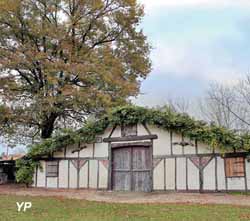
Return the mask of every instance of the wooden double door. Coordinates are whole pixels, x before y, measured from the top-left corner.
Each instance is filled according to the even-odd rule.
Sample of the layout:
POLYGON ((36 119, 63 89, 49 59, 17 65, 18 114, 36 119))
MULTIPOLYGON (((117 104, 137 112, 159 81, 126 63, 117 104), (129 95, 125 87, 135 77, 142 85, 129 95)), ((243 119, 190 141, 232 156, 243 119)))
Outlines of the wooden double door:
POLYGON ((128 147, 116 148, 112 149, 112 189, 116 191, 131 191, 148 192, 152 191, 152 152, 150 147, 146 146, 130 146, 128 147))

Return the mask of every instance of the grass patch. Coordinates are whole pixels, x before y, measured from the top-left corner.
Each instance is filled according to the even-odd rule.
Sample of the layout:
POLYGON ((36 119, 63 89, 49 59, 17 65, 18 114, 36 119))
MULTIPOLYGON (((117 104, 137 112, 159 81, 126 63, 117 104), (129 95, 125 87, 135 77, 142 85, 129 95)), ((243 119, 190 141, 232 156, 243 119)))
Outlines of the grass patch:
POLYGON ((185 221, 219 221, 250 220, 250 207, 243 207, 224 205, 203 205, 183 204, 185 205, 177 204, 121 204, 107 203, 91 202, 83 200, 70 199, 46 197, 14 196, 0 195, 0 220, 3 221, 28 221, 32 220, 39 221, 54 221, 59 220, 80 221, 106 221, 145 220, 165 221, 169 220, 174 221, 180 220, 185 221), (32 202, 32 208, 25 212, 17 212, 16 202, 22 202, 24 201, 28 201, 32 202))
POLYGON ((234 195, 241 195, 250 196, 250 193, 248 192, 243 192, 245 191, 239 192, 241 191, 237 192, 239 191, 235 192, 230 192, 227 194, 234 195))

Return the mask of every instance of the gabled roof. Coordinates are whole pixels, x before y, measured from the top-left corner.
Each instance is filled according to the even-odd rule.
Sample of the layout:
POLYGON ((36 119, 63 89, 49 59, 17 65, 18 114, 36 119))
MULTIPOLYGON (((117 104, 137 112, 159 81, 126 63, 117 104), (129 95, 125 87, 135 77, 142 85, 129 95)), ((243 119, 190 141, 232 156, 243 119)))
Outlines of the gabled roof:
POLYGON ((72 131, 68 130, 63 132, 63 133, 52 138, 47 139, 42 142, 31 147, 27 155, 29 157, 34 157, 50 154, 61 149, 62 147, 79 142, 88 143, 94 142, 96 135, 104 133, 105 129, 110 126, 121 125, 126 125, 138 123, 145 124, 154 125, 165 130, 181 133, 185 136, 198 141, 203 142, 214 148, 221 149, 222 152, 240 150, 250 151, 250 135, 248 134, 239 135, 235 131, 214 125, 210 125, 205 122, 197 120, 187 115, 174 112, 167 108, 164 110, 152 109, 129 105, 131 106, 118 107, 99 119, 87 122, 82 128, 76 131, 72 131))
POLYGON ((14 161, 22 158, 23 156, 24 158, 24 154, 12 154, 8 155, 4 155, 0 158, 0 162, 3 161, 14 161))

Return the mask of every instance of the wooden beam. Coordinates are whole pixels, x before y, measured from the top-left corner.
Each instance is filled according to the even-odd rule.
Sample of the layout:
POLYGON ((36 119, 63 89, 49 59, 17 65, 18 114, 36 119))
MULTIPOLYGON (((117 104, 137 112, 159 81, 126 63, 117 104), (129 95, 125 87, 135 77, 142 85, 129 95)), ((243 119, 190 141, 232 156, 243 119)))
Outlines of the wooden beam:
POLYGON ((132 136, 122 137, 106 138, 103 139, 103 142, 116 142, 131 141, 145 140, 149 140, 156 139, 159 137, 156 135, 143 135, 141 136, 132 136))
POLYGON ((89 184, 90 186, 90 160, 88 160, 88 168, 87 166, 88 171, 87 182, 87 188, 89 189, 90 188, 89 184))
POLYGON ((246 164, 246 159, 244 156, 244 175, 245 189, 246 193, 248 191, 247 178, 246 164))
POLYGON ((59 188, 59 176, 60 176, 59 172, 59 168, 60 160, 58 160, 57 169, 58 173, 57 180, 57 188, 59 188))
POLYGON ((196 138, 195 141, 195 153, 198 154, 198 143, 196 138))
POLYGON ((228 181, 226 171, 226 163, 225 159, 223 159, 224 161, 224 168, 225 182, 225 187, 227 193, 228 191, 228 181))
POLYGON ((174 132, 170 131, 170 154, 173 155, 173 141, 172 143, 173 139, 173 133, 174 132))
POLYGON ((64 158, 66 158, 67 145, 66 147, 65 145, 64 150, 64 158))
POLYGON ((203 169, 201 163, 201 157, 199 157, 199 189, 201 194, 203 191, 203 177, 204 179, 203 174, 203 169))
POLYGON ((177 191, 177 159, 175 156, 174 160, 175 158, 175 191, 177 191))
MULTIPOLYGON (((225 154, 219 153, 203 153, 205 154, 199 153, 201 154, 187 154, 181 155, 183 154, 163 155, 154 155, 154 159, 172 158, 179 157, 199 157, 214 156, 212 157, 217 156, 223 158, 225 158, 225 154)), ((226 157, 235 157, 239 156, 243 157, 249 155, 249 153, 247 152, 240 152, 236 153, 228 153, 227 152, 226 157)))
POLYGON ((35 183, 35 187, 37 187, 38 173, 38 165, 36 165, 36 170, 35 177, 36 175, 35 179, 36 179, 35 183))
POLYGON ((150 142, 132 142, 128 143, 115 143, 111 144, 111 148, 116 148, 123 147, 134 146, 132 147, 139 146, 150 146, 153 144, 150 142))
POLYGON ((109 137, 110 139, 113 133, 117 127, 117 125, 115 125, 112 129, 110 134, 109 137))
POLYGON ((185 158, 185 162, 186 176, 186 190, 188 190, 189 189, 188 184, 188 158, 185 158))
POLYGON ((149 191, 153 191, 154 182, 153 171, 153 139, 151 139, 151 144, 149 148, 151 161, 151 165, 150 176, 150 182, 151 186, 150 184, 151 190, 149 191))
POLYGON ((164 173, 163 175, 164 181, 164 192, 166 189, 166 157, 163 162, 164 166, 164 171, 163 169, 164 173))
POLYGON ((217 164, 218 166, 217 160, 217 156, 215 156, 215 190, 218 191, 218 171, 217 166, 218 168, 217 164))
POLYGON ((98 163, 97 168, 97 191, 99 188, 99 175, 100 171, 99 173, 100 167, 100 163, 98 159, 97 161, 97 165, 98 163))
POLYGON ((108 146, 108 158, 109 162, 108 167, 108 190, 111 191, 112 189, 112 154, 111 143, 109 143, 108 146))
POLYGON ((151 134, 151 132, 147 126, 147 125, 148 124, 144 123, 142 124, 145 129, 150 136, 151 134))
POLYGON ((70 160, 68 160, 68 190, 70 187, 70 160))

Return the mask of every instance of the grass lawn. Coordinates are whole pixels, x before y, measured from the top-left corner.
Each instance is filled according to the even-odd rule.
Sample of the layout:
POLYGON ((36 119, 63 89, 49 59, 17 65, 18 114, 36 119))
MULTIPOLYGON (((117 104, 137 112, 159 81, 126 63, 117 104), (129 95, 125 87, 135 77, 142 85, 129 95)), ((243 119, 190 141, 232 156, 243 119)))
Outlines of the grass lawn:
POLYGON ((243 207, 219 205, 193 205, 189 204, 185 205, 177 204, 114 204, 91 202, 83 200, 74 200, 59 198, 20 196, 14 196, 0 195, 0 221, 13 221, 18 220, 27 221, 31 220, 40 221, 45 221, 66 220, 73 221, 77 220, 102 221, 125 220, 154 220, 159 221, 164 220, 181 220, 200 221, 207 220, 212 221, 221 220, 250 220, 250 207, 243 207), (25 212, 17 212, 16 202, 22 202, 24 201, 28 201, 32 202, 32 208, 25 212))

